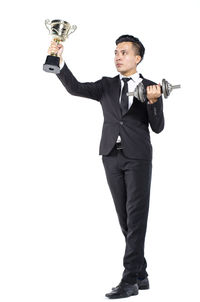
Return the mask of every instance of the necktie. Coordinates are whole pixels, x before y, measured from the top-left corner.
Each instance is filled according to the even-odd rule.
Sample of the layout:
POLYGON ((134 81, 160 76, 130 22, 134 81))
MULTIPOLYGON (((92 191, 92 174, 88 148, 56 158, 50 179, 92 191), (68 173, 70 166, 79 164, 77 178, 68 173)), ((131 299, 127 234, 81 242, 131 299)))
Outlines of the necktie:
POLYGON ((128 110, 128 96, 126 94, 128 91, 128 81, 132 78, 125 78, 125 77, 121 79, 124 81, 124 85, 122 90, 121 101, 121 107, 122 115, 124 115, 128 110))

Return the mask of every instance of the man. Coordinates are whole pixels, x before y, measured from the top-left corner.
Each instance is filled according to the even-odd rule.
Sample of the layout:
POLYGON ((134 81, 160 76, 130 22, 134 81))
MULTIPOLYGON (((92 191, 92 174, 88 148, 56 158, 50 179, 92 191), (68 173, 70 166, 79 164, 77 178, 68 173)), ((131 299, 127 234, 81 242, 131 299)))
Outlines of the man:
POLYGON ((160 85, 143 77, 136 69, 143 58, 145 50, 143 45, 138 38, 130 35, 122 35, 116 40, 115 59, 114 57, 115 65, 119 74, 113 78, 109 77, 103 77, 99 80, 95 82, 88 82, 80 83, 74 76, 67 66, 62 57, 63 45, 58 45, 52 41, 47 53, 55 52, 60 58, 60 63, 61 71, 57 76, 69 93, 76 96, 90 98, 97 101, 101 104, 103 110, 104 120, 99 151, 99 155, 102 155, 102 159, 108 184, 111 192, 122 232, 125 238, 126 247, 123 260, 124 270, 120 283, 111 292, 106 294, 109 299, 122 298, 138 294, 138 289, 148 289, 149 285, 148 274, 146 270, 147 264, 144 254, 144 246, 149 206, 151 178, 152 172, 152 148, 148 125, 156 133, 160 133, 164 127, 163 103, 160 85), (127 92, 133 91, 142 80, 146 91, 146 102, 141 102, 135 97, 131 96, 127 96, 127 92))

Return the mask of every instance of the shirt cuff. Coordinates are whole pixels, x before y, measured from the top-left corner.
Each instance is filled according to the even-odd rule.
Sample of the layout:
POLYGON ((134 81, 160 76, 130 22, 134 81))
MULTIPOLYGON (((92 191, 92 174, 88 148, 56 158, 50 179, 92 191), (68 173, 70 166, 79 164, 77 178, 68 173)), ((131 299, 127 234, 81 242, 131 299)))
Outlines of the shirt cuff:
POLYGON ((60 70, 63 68, 65 61, 63 60, 61 64, 60 62, 60 70))
POLYGON ((147 104, 152 105, 154 105, 158 103, 160 101, 158 100, 154 103, 150 103, 148 100, 147 104))

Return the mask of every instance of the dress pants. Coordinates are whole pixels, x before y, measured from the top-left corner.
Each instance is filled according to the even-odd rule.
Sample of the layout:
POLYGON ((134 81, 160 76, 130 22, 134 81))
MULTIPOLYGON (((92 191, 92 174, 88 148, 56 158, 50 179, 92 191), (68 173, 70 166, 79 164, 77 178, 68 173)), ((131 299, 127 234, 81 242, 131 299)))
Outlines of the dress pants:
POLYGON ((146 270, 147 264, 144 254, 145 237, 146 233, 150 195, 150 190, 152 171, 152 160, 138 159, 134 159, 126 157, 123 152, 123 149, 116 149, 121 145, 117 143, 108 155, 102 155, 102 160, 104 167, 109 188, 111 192, 120 225, 122 232, 125 237, 125 252, 123 260, 124 271, 121 279, 129 283, 133 284, 137 282, 137 278, 144 278, 149 275, 146 270))

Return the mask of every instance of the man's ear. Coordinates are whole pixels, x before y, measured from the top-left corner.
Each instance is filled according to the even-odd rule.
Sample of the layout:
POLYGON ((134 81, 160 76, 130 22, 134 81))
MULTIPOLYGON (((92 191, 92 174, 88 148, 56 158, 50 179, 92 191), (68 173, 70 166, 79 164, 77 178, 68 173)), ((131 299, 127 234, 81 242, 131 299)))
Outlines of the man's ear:
POLYGON ((137 60, 137 66, 139 64, 141 60, 141 56, 139 55, 136 56, 137 60))

